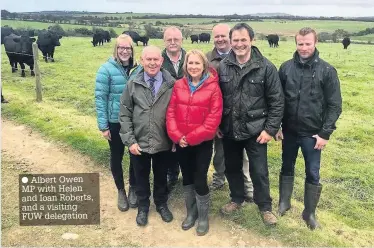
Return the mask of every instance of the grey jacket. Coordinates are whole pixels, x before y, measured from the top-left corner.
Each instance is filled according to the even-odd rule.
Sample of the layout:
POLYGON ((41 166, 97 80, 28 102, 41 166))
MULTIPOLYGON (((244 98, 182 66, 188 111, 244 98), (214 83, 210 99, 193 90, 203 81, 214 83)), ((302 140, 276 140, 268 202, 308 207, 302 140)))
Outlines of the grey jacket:
POLYGON ((147 82, 144 81, 144 69, 142 69, 133 79, 129 81, 121 97, 120 106, 119 121, 121 125, 120 135, 124 144, 129 147, 137 142, 143 152, 153 154, 171 149, 172 142, 168 136, 166 128, 166 112, 171 96, 175 80, 168 71, 161 69, 163 77, 163 82, 153 102, 151 92, 147 82))

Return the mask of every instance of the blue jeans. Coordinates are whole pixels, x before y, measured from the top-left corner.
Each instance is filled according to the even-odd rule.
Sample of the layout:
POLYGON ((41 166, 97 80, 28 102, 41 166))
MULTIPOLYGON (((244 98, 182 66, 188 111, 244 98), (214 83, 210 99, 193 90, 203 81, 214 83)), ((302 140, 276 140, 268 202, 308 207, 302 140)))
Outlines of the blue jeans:
POLYGON ((316 139, 312 137, 304 137, 288 132, 283 133, 284 138, 282 142, 282 162, 281 175, 286 176, 294 176, 294 172, 296 159, 298 154, 299 147, 301 147, 302 155, 303 153, 305 163, 306 183, 315 185, 319 185, 320 173, 321 150, 313 149, 316 143, 316 139))

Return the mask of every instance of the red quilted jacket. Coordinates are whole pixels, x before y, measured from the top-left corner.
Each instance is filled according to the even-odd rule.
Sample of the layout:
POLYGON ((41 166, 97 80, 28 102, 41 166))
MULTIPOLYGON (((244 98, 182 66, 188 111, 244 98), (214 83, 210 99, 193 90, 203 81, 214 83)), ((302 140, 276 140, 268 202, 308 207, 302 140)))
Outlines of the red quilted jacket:
POLYGON ((215 137, 216 131, 221 121, 223 105, 222 94, 218 82, 218 74, 212 67, 210 70, 210 75, 195 92, 191 93, 188 82, 188 78, 184 77, 176 81, 173 90, 171 99, 168 108, 166 116, 167 130, 169 136, 174 143, 179 143, 180 139, 185 135, 187 143, 191 146, 196 145, 208 140, 211 140, 215 137))

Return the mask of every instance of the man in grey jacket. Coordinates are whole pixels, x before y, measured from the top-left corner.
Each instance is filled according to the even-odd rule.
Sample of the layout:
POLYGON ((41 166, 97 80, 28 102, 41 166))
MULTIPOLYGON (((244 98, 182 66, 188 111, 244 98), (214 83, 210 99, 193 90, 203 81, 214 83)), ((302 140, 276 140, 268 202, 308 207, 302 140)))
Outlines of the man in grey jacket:
POLYGON ((129 147, 131 162, 134 166, 136 180, 136 194, 138 198, 138 212, 136 221, 139 226, 145 226, 148 222, 148 215, 150 203, 150 187, 149 178, 151 166, 153 170, 154 179, 153 196, 157 212, 159 212, 163 221, 168 222, 172 221, 173 216, 168 208, 167 203, 168 196, 167 191, 167 162, 170 155, 172 143, 167 134, 165 116, 172 92, 173 87, 175 80, 166 70, 160 69, 163 61, 160 49, 154 46, 149 46, 144 48, 141 56, 141 63, 143 68, 133 79, 129 81, 125 89, 121 98, 119 120, 121 125, 120 136, 125 145, 129 147))

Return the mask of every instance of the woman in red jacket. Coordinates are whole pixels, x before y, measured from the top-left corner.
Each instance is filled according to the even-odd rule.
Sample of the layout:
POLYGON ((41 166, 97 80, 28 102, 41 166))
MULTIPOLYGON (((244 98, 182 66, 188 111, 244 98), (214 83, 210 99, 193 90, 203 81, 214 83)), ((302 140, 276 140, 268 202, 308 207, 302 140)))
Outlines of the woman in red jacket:
POLYGON ((182 225, 182 230, 187 230, 194 226, 197 219, 198 221, 196 230, 198 236, 205 235, 209 229, 208 217, 209 209, 209 190, 207 182, 207 174, 211 159, 213 146, 213 140, 221 120, 222 110, 222 96, 218 81, 218 74, 213 68, 209 68, 209 64, 205 55, 200 50, 191 50, 186 55, 184 63, 184 69, 185 77, 175 82, 171 99, 168 108, 166 118, 168 135, 176 145, 179 161, 181 167, 183 179, 185 201, 187 210, 187 216, 182 225))

